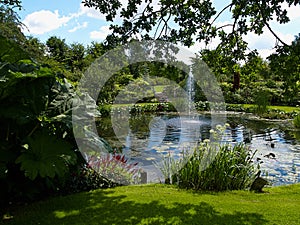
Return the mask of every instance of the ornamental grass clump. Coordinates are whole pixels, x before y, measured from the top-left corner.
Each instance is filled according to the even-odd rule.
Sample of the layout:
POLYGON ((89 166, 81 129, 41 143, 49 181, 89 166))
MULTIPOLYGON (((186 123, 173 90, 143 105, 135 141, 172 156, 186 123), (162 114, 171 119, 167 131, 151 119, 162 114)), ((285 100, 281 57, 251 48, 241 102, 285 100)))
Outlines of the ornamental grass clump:
POLYGON ((226 143, 223 139, 226 128, 226 126, 217 125, 215 130, 210 130, 211 136, 210 140, 206 139, 199 143, 197 147, 192 151, 185 151, 181 158, 179 160, 175 160, 169 157, 164 158, 160 168, 165 177, 166 183, 177 184, 179 187, 184 188, 198 190, 211 190, 216 191, 249 189, 255 179, 256 175, 259 170, 259 164, 255 165, 252 159, 257 151, 252 151, 249 147, 242 143, 234 145, 226 143))
POLYGON ((209 142, 203 142, 197 147, 188 161, 178 173, 177 176, 177 180, 179 187, 197 190, 211 190, 216 191, 248 189, 254 181, 257 170, 253 162, 254 153, 248 147, 243 144, 239 144, 234 146, 227 144, 217 146, 212 144, 209 142), (214 159, 209 158, 215 156, 214 159))

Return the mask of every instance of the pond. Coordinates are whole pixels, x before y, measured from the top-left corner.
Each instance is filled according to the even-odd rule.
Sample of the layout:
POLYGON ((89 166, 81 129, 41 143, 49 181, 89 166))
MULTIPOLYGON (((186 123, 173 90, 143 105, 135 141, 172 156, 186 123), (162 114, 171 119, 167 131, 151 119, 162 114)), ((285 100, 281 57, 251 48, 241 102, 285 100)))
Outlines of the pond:
MULTIPOLYGON (((202 140, 210 138, 210 130, 214 127, 212 119, 210 115, 199 114, 197 117, 181 116, 174 114, 143 114, 132 116, 128 119, 121 116, 112 124, 110 118, 101 118, 98 124, 98 134, 110 143, 112 147, 119 150, 129 158, 131 162, 138 162, 138 164, 147 174, 147 178, 148 182, 162 182, 164 178, 157 166, 165 156, 171 156, 177 159, 181 156, 183 151, 192 149, 202 140)), ((262 172, 262 176, 267 178, 273 186, 300 182, 300 143, 299 139, 300 135, 299 131, 292 131, 291 121, 274 121, 260 120, 253 116, 244 114, 232 115, 226 114, 226 121, 229 125, 223 134, 222 141, 228 142, 234 144, 243 142, 247 144, 250 148, 257 151, 254 158, 255 163, 260 164, 262 172)), ((221 117, 225 115, 218 115, 221 117)))

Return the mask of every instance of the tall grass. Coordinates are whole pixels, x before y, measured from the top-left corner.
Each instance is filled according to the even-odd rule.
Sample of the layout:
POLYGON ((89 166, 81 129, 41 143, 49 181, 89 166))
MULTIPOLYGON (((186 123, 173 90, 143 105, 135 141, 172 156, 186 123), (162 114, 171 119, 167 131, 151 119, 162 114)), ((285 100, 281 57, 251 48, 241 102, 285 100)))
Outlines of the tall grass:
POLYGON ((227 144, 221 144, 220 142, 222 139, 226 126, 217 125, 215 130, 211 129, 211 139, 202 141, 193 151, 184 151, 180 160, 175 160, 169 155, 163 158, 163 160, 159 168, 165 177, 166 183, 176 184, 180 187, 189 189, 200 190, 212 190, 216 191, 248 189, 254 181, 259 168, 259 164, 256 166, 253 162, 253 158, 256 152, 252 150, 243 143, 235 145, 227 144))
POLYGON ((213 145, 208 142, 207 143, 203 143, 197 148, 195 150, 193 154, 185 165, 181 168, 176 176, 179 187, 197 190, 210 190, 219 191, 248 189, 254 180, 257 170, 252 162, 255 152, 251 151, 248 147, 243 144, 239 144, 234 146, 228 144, 222 145, 213 145), (214 160, 208 158, 215 155, 214 160), (213 153, 218 150, 216 155, 213 153), (205 164, 209 162, 209 166, 205 164))

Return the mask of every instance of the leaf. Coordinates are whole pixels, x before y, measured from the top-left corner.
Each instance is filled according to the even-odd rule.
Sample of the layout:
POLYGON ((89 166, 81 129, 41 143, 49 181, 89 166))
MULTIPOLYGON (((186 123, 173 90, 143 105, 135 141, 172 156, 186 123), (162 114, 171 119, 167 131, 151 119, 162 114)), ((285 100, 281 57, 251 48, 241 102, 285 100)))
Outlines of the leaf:
POLYGON ((17 158, 16 163, 21 163, 21 170, 25 171, 25 175, 33 181, 38 175, 42 177, 48 177, 53 178, 55 175, 62 176, 68 171, 68 165, 76 164, 76 155, 72 149, 69 143, 52 135, 50 135, 45 132, 37 132, 34 136, 27 139, 28 149, 24 150, 22 154, 17 158))
POLYGON ((4 62, 15 63, 23 59, 30 59, 29 54, 20 47, 19 44, 4 37, 0 34, 0 62, 4 62))

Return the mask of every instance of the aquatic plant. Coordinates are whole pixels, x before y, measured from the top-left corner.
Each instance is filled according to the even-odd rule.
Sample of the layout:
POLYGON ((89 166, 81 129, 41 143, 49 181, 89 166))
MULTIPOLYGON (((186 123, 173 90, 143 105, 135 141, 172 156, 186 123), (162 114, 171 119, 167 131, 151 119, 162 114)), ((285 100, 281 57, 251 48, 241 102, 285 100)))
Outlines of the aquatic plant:
POLYGON ((254 152, 249 148, 243 144, 239 144, 234 146, 228 144, 217 146, 213 146, 209 142, 203 143, 197 147, 187 163, 184 166, 178 173, 178 181, 179 187, 198 190, 212 190, 216 191, 244 189, 248 188, 254 181, 257 170, 253 162, 254 152), (218 149, 215 148, 219 148, 215 158, 208 166, 202 160, 211 161, 206 159, 218 149))
POLYGON ((192 151, 187 151, 183 152, 182 157, 178 160, 173 159, 170 154, 165 157, 159 167, 165 178, 165 182, 175 184, 182 188, 198 190, 212 190, 217 191, 246 189, 251 186, 259 169, 259 165, 256 166, 253 162, 253 158, 256 152, 251 150, 249 147, 244 144, 233 145, 226 143, 221 144, 222 138, 226 128, 227 124, 223 126, 219 125, 210 131, 211 135, 211 140, 206 139, 200 142, 196 148, 192 151))

